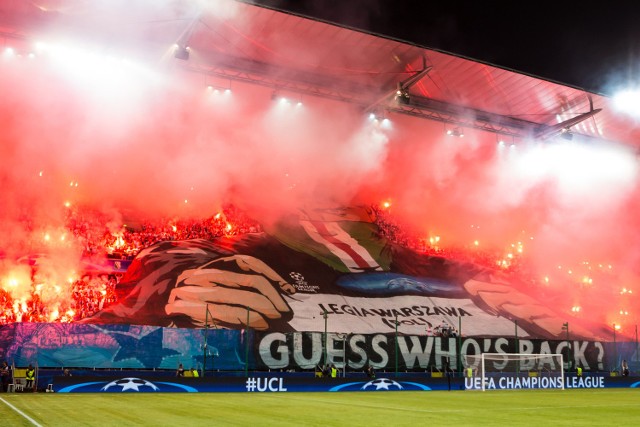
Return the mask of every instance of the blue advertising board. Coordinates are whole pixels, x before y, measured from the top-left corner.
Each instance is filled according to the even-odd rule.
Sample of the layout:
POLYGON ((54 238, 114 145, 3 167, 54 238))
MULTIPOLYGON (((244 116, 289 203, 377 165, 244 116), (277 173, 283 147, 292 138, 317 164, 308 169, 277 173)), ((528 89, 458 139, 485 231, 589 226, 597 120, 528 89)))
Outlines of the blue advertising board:
MULTIPOLYGON (((86 392, 205 392, 295 392, 394 391, 410 390, 414 391, 447 390, 449 385, 446 379, 436 379, 421 377, 406 377, 396 378, 392 376, 375 378, 358 377, 354 378, 319 378, 299 377, 275 374, 270 376, 228 377, 195 378, 144 376, 135 377, 125 374, 118 377, 77 376, 69 377, 54 377, 53 390, 59 393, 86 392)), ((451 386, 460 389, 463 384, 462 379, 452 379, 451 386)))
MULTIPOLYGON (((479 390, 479 378, 434 378, 422 376, 400 376, 396 377, 392 374, 375 378, 358 377, 350 378, 319 378, 290 376, 285 373, 274 373, 270 375, 251 375, 247 377, 224 377, 194 378, 145 375, 132 376, 123 371, 111 376, 92 376, 54 377, 53 391, 60 393, 97 392, 115 393, 128 392, 249 392, 259 393, 268 392, 337 392, 360 391, 370 392, 389 391, 473 390, 479 390)), ((564 380, 565 388, 582 389, 605 388, 640 388, 639 378, 610 377, 602 375, 583 377, 567 376, 564 380)), ((560 388, 557 383, 535 381, 531 378, 505 378, 504 382, 499 379, 485 388, 488 390, 509 389, 560 388)))

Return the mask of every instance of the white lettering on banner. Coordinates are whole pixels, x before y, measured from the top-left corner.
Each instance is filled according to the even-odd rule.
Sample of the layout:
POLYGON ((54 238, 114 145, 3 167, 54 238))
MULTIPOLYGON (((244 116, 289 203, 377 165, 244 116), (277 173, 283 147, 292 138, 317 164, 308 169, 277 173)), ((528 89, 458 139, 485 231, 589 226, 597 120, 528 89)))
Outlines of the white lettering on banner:
MULTIPOLYGON (((587 342, 573 341, 572 349, 573 351, 573 358, 575 366, 588 366, 587 360, 585 356, 585 351, 589 343, 587 342)), ((602 369, 599 366, 598 369, 602 369)))
MULTIPOLYGON (((475 339, 467 339, 463 341, 461 348, 461 354, 464 355, 469 355, 467 354, 476 355, 481 354, 479 345, 475 339)), ((478 369, 480 362, 480 358, 475 358, 475 364, 470 366, 474 369, 478 369)))
POLYGON ((246 391, 251 392, 257 391, 260 392, 286 392, 287 390, 284 386, 284 379, 279 377, 274 377, 270 378, 266 377, 248 377, 245 383, 246 391))
POLYGON ((349 341, 349 346, 352 354, 361 359, 355 361, 352 359, 348 359, 348 365, 353 369, 360 369, 364 367, 367 362, 367 356, 366 351, 363 347, 366 342, 366 339, 364 335, 359 334, 351 337, 349 341))
POLYGON ((406 341, 407 340, 398 340, 398 344, 400 352, 402 355, 405 362, 405 366, 415 366, 417 361, 419 366, 428 366, 432 351, 434 341, 433 337, 427 337, 424 348, 423 348, 420 342, 420 338, 416 336, 412 336, 408 337, 411 342, 411 348, 410 350, 406 341))
POLYGON ((273 333, 265 336, 260 342, 258 351, 263 362, 271 369, 279 369, 287 367, 289 364, 289 352, 287 346, 286 335, 283 333, 273 333), (275 343, 279 343, 276 352, 281 356, 278 358, 274 357, 271 347, 275 343))
POLYGON ((331 340, 327 340, 327 363, 331 364, 335 364, 338 366, 343 366, 345 357, 345 351, 344 349, 346 345, 346 334, 335 334, 331 340))
MULTIPOLYGON (((387 344, 387 337, 384 335, 375 335, 372 341, 372 348, 375 354, 381 357, 379 362, 372 360, 371 365, 375 368, 381 368, 386 366, 389 360, 388 355, 386 349, 382 347, 382 343, 387 344)), ((374 356, 376 359, 378 358, 374 356)))
MULTIPOLYGON (((483 352, 496 353, 508 353, 509 343, 514 347, 513 342, 505 338, 486 339, 466 338, 445 338, 420 335, 398 335, 398 344, 399 360, 403 369, 427 369, 434 367, 442 370, 448 358, 452 367, 458 367, 458 355, 462 356, 463 367, 479 368, 479 357, 468 359, 464 356, 477 355, 483 352)), ((266 334, 260 338, 257 349, 261 364, 268 369, 298 368, 312 369, 320 363, 325 363, 323 357, 325 349, 322 332, 296 332, 289 334, 276 332, 266 334)), ((328 333, 326 351, 327 359, 326 363, 333 363, 339 368, 362 369, 367 363, 377 368, 388 368, 394 359, 395 345, 394 334, 350 334, 328 333)), ((520 370, 544 369, 555 372, 559 367, 551 355, 566 350, 566 341, 528 340, 520 340, 520 349, 525 348, 529 350, 526 354, 548 354, 548 357, 540 359, 536 362, 525 357, 520 363, 520 370)), ((574 341, 575 348, 581 348, 581 366, 588 371, 601 362, 604 354, 600 343, 574 341)), ((504 359, 487 361, 487 370, 500 371, 506 367, 504 359)))
MULTIPOLYGON (((534 354, 534 345, 532 341, 526 340, 519 340, 519 353, 524 354, 534 354)), ((520 368, 523 370, 528 370, 532 369, 535 365, 535 361, 532 359, 528 359, 530 360, 525 360, 521 362, 520 368)))
POLYGON ((594 342, 595 346, 598 351, 597 362, 597 369, 599 370, 603 370, 604 348, 601 342, 594 342))
POLYGON ((509 350, 502 348, 508 346, 509 341, 505 338, 498 338, 495 343, 495 347, 498 353, 507 353, 508 351, 509 350))
POLYGON ((293 338, 294 338, 293 347, 293 355, 295 363, 299 366, 313 366, 317 365, 321 363, 321 359, 322 353, 314 351, 315 348, 322 348, 321 335, 319 334, 313 334, 311 337, 312 342, 311 345, 311 358, 305 358, 304 356, 302 334, 295 334, 293 338))
MULTIPOLYGON (((379 333, 385 331, 392 332, 396 329, 395 318, 399 321, 398 330, 405 335, 424 335, 427 329, 432 329, 444 323, 454 329, 458 329, 460 322, 466 335, 512 336, 514 332, 514 323, 505 318, 492 315, 475 305, 471 299, 460 299, 429 297, 409 295, 380 298, 351 297, 333 294, 300 294, 288 301, 295 316, 289 323, 297 331, 317 330, 324 326, 322 316, 318 315, 325 310, 329 315, 327 323, 327 331, 336 332, 348 330, 354 333, 379 333)), ((518 327, 518 335, 523 338, 528 336, 527 332, 518 327)))

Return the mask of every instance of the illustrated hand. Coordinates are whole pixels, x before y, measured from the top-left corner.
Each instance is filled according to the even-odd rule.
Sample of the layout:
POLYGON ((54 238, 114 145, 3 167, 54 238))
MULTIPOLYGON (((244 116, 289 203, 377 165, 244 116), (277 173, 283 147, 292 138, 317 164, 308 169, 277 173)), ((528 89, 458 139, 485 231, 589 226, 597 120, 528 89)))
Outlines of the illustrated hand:
POLYGON ((207 305, 209 309, 209 322, 226 327, 241 327, 247 324, 247 308, 249 312, 249 327, 259 330, 266 330, 269 326, 269 321, 290 317, 292 313, 291 309, 280 293, 295 294, 295 288, 259 259, 246 255, 234 255, 217 259, 195 269, 184 270, 178 277, 175 288, 171 290, 165 311, 168 315, 184 315, 192 319, 194 326, 199 327, 205 326, 207 305))

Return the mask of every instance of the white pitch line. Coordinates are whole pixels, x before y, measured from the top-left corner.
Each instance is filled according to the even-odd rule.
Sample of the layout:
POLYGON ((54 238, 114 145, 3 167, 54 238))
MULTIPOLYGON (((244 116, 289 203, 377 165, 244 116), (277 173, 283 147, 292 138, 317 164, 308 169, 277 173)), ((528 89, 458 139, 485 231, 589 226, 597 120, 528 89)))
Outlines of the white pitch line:
POLYGON ((0 398, 0 401, 4 402, 4 403, 20 415, 30 422, 35 426, 39 427, 43 427, 43 426, 23 412, 10 403, 5 400, 6 399, 0 398))

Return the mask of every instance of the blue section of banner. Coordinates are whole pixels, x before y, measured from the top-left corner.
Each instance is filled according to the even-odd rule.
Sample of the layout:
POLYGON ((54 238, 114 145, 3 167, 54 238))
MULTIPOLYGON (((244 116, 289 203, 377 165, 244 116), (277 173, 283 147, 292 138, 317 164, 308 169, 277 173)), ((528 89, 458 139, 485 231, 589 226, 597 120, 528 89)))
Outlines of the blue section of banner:
POLYGON ((337 281, 337 285, 349 290, 360 292, 365 295, 388 296, 412 294, 453 298, 460 298, 466 295, 461 287, 449 280, 442 280, 435 278, 423 278, 394 273, 381 273, 369 274, 361 273, 342 276, 337 281))
POLYGON ((245 366, 245 339, 251 339, 252 335, 236 330, 221 330, 183 329, 128 325, 52 324, 16 323, 0 328, 0 358, 18 366, 26 366, 31 363, 40 367, 65 367, 147 369, 175 369, 181 362, 186 369, 195 368, 202 369, 206 361, 206 369, 244 370, 245 366), (204 352, 205 336, 207 345, 204 352))

